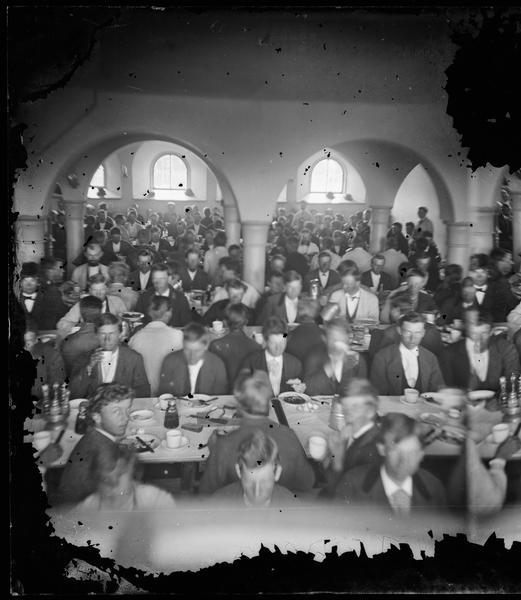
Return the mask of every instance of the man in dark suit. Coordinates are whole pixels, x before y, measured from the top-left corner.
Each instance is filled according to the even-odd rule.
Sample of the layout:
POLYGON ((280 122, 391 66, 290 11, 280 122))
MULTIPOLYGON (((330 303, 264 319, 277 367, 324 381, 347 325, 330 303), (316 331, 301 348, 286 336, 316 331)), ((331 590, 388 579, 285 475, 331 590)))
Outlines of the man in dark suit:
POLYGON ((282 392, 294 390, 292 384, 287 384, 288 380, 300 378, 302 373, 302 364, 297 358, 285 352, 287 344, 287 327, 285 322, 277 316, 267 318, 263 326, 262 331, 265 343, 265 350, 261 350, 245 358, 241 366, 241 371, 252 373, 258 370, 268 373, 269 378, 272 388, 272 396, 277 396, 282 392))
POLYGON ((324 346, 316 347, 307 356, 304 365, 304 382, 306 386, 306 393, 312 396, 317 395, 333 395, 342 393, 347 384, 354 378, 367 378, 367 367, 365 358, 357 352, 349 349, 348 325, 345 319, 338 318, 325 323, 324 332, 321 337, 324 341, 324 346))
POLYGON ((390 305, 391 299, 400 296, 407 297, 412 306, 414 311, 421 314, 426 313, 431 313, 436 314, 438 310, 433 298, 429 293, 423 291, 423 287, 425 282, 425 278, 423 273, 417 269, 412 268, 407 270, 405 275, 406 283, 401 285, 395 290, 393 290, 387 299, 380 313, 380 322, 385 323, 390 323, 390 305))
POLYGON ((20 275, 20 287, 21 293, 19 299, 19 303, 25 316, 26 329, 35 331, 44 330, 51 330, 56 328, 57 322, 67 312, 67 308, 62 301, 61 294, 55 286, 49 287, 43 290, 40 289, 40 275, 37 263, 28 262, 23 264, 20 275))
POLYGON ((136 305, 136 311, 145 314, 145 323, 149 322, 148 310, 151 298, 155 295, 169 297, 172 309, 172 317, 169 326, 174 327, 183 327, 192 320, 192 312, 184 294, 176 291, 169 283, 169 277, 174 273, 170 266, 163 264, 156 264, 152 267, 151 276, 153 288, 142 293, 136 305))
MULTIPOLYGON (((407 296, 400 295, 393 297, 390 301, 390 319, 392 324, 388 327, 384 329, 374 329, 371 333, 371 339, 368 352, 371 361, 378 351, 387 346, 400 343, 400 336, 398 322, 402 316, 413 311, 411 303, 407 296)), ((425 335, 419 344, 434 354, 439 358, 443 352, 444 348, 440 332, 435 325, 429 323, 425 323, 425 335)))
POLYGON ((425 279, 424 289, 432 293, 436 291, 441 281, 439 275, 437 263, 425 252, 415 254, 414 259, 414 265, 423 275, 425 279))
POLYGON ((234 392, 242 414, 241 424, 239 428, 224 435, 212 434, 209 441, 210 454, 200 483, 199 490, 201 494, 210 494, 220 488, 237 480, 235 467, 238 449, 242 442, 256 430, 260 430, 271 437, 277 444, 282 471, 279 484, 293 491, 308 491, 313 487, 315 480, 314 472, 296 435, 290 428, 273 421, 268 418, 272 391, 268 376, 263 372, 247 373, 238 379, 234 392))
POLYGON ((183 349, 169 354, 165 357, 161 368, 158 394, 170 393, 176 396, 183 396, 200 393, 204 394, 221 395, 228 393, 229 388, 225 365, 219 357, 208 351, 209 343, 209 335, 204 326, 198 323, 190 323, 184 330, 183 349))
POLYGON ((520 370, 519 358, 513 343, 500 336, 491 336, 491 322, 485 317, 480 317, 477 322, 466 322, 466 338, 447 347, 442 354, 440 362, 445 381, 450 387, 460 387, 466 389, 486 389, 495 391, 499 390, 499 379, 502 375, 508 379, 512 373, 519 374, 520 370))
POLYGON ((324 251, 319 253, 318 258, 319 268, 308 273, 305 278, 304 283, 304 289, 309 292, 310 288, 310 282, 313 280, 318 280, 322 291, 326 290, 331 287, 340 284, 340 277, 337 272, 331 269, 331 264, 332 258, 329 252, 324 251))
POLYGON ((79 301, 79 306, 81 321, 80 330, 66 337, 61 346, 61 353, 65 366, 67 376, 70 377, 73 370, 79 370, 82 366, 79 361, 88 359, 90 353, 99 347, 99 341, 96 332, 96 325, 102 313, 103 305, 102 301, 98 298, 93 296, 86 296, 79 301))
POLYGON ((152 253, 148 250, 141 250, 137 255, 137 269, 129 274, 129 284, 132 289, 139 292, 149 290, 153 287, 151 274, 151 270, 153 262, 153 258, 152 253))
POLYGON ((378 506, 404 518, 417 509, 431 508, 440 510, 446 507, 446 494, 441 482, 428 472, 419 467, 424 455, 423 445, 418 435, 416 421, 407 415, 400 413, 390 413, 382 417, 378 439, 376 443, 378 451, 383 458, 383 464, 366 464, 347 471, 338 484, 335 491, 335 498, 351 505, 378 506))
POLYGON ((185 261, 185 266, 180 267, 179 271, 184 291, 197 290, 206 290, 210 284, 210 280, 208 275, 204 270, 201 265, 199 252, 196 249, 192 248, 186 252, 185 261))
POLYGON ((122 240, 121 231, 118 227, 113 227, 110 231, 110 236, 108 241, 103 248, 103 257, 106 261, 106 264, 123 260, 129 265, 133 264, 135 251, 131 244, 122 240))
POLYGON ((95 226, 95 230, 101 230, 110 231, 114 226, 114 222, 111 218, 107 216, 107 212, 104 210, 98 210, 95 226))
POLYGON ((441 371, 436 356, 426 349, 419 345, 425 334, 425 323, 423 317, 417 313, 408 313, 400 318, 399 325, 400 343, 387 346, 377 352, 372 363, 371 372, 371 382, 381 395, 400 396, 406 388, 415 388, 421 393, 437 391, 445 385, 441 371))
POLYGON ((320 305, 318 301, 310 298, 299 298, 297 321, 299 325, 289 333, 288 338, 287 352, 300 360, 303 365, 309 353, 317 347, 325 349, 325 344, 323 338, 323 332, 317 323, 319 316, 320 305))
POLYGON ((288 238, 286 245, 287 249, 286 263, 285 267, 286 271, 297 271, 303 279, 309 271, 309 265, 305 256, 298 252, 299 240, 295 235, 288 238))
POLYGON ((202 223, 202 218, 200 212, 193 213, 193 223, 188 226, 188 230, 192 230, 196 236, 204 236, 207 230, 207 228, 202 223))
POLYGON ((150 243, 151 249, 163 260, 165 260, 173 249, 167 239, 161 237, 161 229, 157 226, 153 226, 149 229, 151 238, 150 243))
POLYGON ((220 357, 225 364, 230 388, 234 383, 242 361, 247 357, 254 353, 259 351, 260 347, 258 343, 245 334, 244 329, 248 322, 249 316, 249 309, 241 303, 237 304, 229 304, 225 311, 225 321, 229 328, 229 333, 222 337, 212 341, 209 347, 210 352, 220 357))
POLYGON ((80 356, 77 362, 79 368, 72 370, 70 385, 71 398, 86 398, 93 394, 102 383, 116 383, 127 386, 133 389, 137 397, 148 397, 150 393, 150 386, 146 374, 142 357, 136 352, 121 344, 121 323, 117 317, 110 313, 101 314, 96 326, 99 348, 84 356, 80 356))
POLYGON ((297 319, 299 298, 302 291, 302 278, 298 272, 291 270, 284 273, 284 293, 275 294, 267 298, 262 311, 259 317, 258 324, 262 325, 270 316, 277 316, 286 323, 295 323, 297 319))
POLYGON ((514 297, 509 282, 505 278, 494 272, 489 257, 485 254, 477 254, 470 257, 470 275, 474 283, 475 291, 475 302, 479 308, 480 314, 484 315, 491 314, 493 322, 505 322, 508 314, 516 305, 517 301, 514 297), (491 277, 492 273, 496 275, 495 279, 491 277))
POLYGON ((26 331, 24 335, 24 349, 29 352, 35 362, 36 371, 36 375, 33 386, 31 390, 31 395, 39 399, 42 398, 42 385, 46 384, 51 388, 54 383, 62 384, 66 379, 66 375, 64 363, 62 357, 52 341, 44 342, 38 340, 36 332, 32 331, 26 331))
POLYGON ((247 306, 242 302, 246 291, 246 285, 238 279, 234 279, 225 281, 224 289, 229 297, 227 298, 213 303, 203 317, 202 322, 206 325, 211 325, 215 320, 224 321, 226 317, 226 311, 229 306, 238 305, 242 306, 246 309, 248 316, 248 325, 251 320, 250 311, 247 306))
POLYGON ((394 288, 392 279, 389 274, 383 271, 385 264, 385 257, 380 254, 375 254, 371 260, 371 269, 362 273, 361 280, 361 284, 368 288, 372 291, 377 294, 383 291, 391 290, 394 288))
POLYGON ((349 470, 362 465, 378 464, 382 461, 376 446, 379 434, 377 409, 379 401, 377 392, 366 379, 352 379, 341 391, 340 396, 345 424, 341 431, 332 431, 328 438, 328 447, 322 457, 315 456, 319 471, 326 482, 321 493, 321 497, 332 497, 340 479, 349 470))
POLYGON ((93 398, 89 403, 88 412, 92 425, 87 432, 80 440, 72 451, 61 477, 56 500, 51 499, 51 504, 65 503, 69 504, 78 503, 97 490, 97 482, 93 476, 96 466, 116 449, 118 443, 125 435, 129 419, 129 414, 134 396, 133 389, 118 383, 108 383, 99 386, 93 398))

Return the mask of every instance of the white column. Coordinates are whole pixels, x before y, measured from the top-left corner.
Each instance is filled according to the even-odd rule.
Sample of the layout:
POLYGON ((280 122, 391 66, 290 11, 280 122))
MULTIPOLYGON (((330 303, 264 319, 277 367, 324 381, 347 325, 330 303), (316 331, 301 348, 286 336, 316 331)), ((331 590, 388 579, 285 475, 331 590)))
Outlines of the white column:
POLYGON ((469 260, 469 241, 472 228, 470 226, 470 222, 457 222, 455 223, 447 223, 448 232, 447 241, 447 260, 449 264, 460 264, 466 271, 469 260))
POLYGON ((521 262, 521 258, 519 255, 521 252, 521 190, 517 191, 510 190, 510 194, 512 201, 512 228, 513 250, 513 259, 517 268, 521 262))
POLYGON ((470 248, 471 253, 489 253, 493 246, 495 230, 495 226, 494 222, 495 216, 495 207, 482 206, 473 208, 472 213, 470 248))
POLYGON ((246 222, 242 224, 244 245, 243 252, 243 280, 252 285, 262 294, 265 284, 265 273, 266 245, 269 226, 269 222, 246 222))
POLYGON ((65 223, 67 250, 67 272, 69 276, 72 272, 75 266, 71 262, 82 252, 84 241, 84 233, 83 222, 85 202, 83 198, 64 198, 65 212, 66 221, 65 223))
POLYGON ((371 219, 370 248, 371 252, 376 253, 381 252, 384 248, 384 244, 388 228, 389 219, 391 210, 391 207, 369 206, 371 210, 371 219))
POLYGON ((235 206, 231 206, 223 205, 224 223, 227 240, 227 246, 234 244, 240 245, 241 229, 241 225, 237 208, 235 206))
POLYGON ((16 233, 16 245, 17 261, 19 265, 25 262, 38 262, 45 256, 45 245, 46 241, 45 230, 45 220, 37 215, 19 215, 15 223, 16 233))

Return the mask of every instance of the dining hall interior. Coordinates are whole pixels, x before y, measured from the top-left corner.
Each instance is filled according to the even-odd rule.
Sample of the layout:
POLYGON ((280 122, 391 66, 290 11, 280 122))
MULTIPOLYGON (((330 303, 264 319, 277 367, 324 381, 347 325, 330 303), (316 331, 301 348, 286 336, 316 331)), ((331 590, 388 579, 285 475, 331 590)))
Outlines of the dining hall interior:
MULTIPOLYGON (((257 554, 261 545, 326 553, 333 548, 380 553, 398 540, 409 543, 416 558, 433 552, 436 537, 463 532, 479 544, 494 530, 512 542, 521 538, 521 172, 507 164, 472 167, 448 109, 447 70, 456 55, 450 21, 468 14, 450 11, 150 9, 53 9, 35 14, 72 52, 69 60, 48 49, 49 59, 29 63, 13 119, 20 124, 26 165, 16 171, 12 197, 14 262, 10 293, 10 344, 17 349, 12 396, 27 411, 20 437, 40 480, 55 534, 80 547, 95 539, 101 556, 154 573, 198 568, 257 554)), ((35 35, 24 52, 38 54, 49 37, 35 35)))

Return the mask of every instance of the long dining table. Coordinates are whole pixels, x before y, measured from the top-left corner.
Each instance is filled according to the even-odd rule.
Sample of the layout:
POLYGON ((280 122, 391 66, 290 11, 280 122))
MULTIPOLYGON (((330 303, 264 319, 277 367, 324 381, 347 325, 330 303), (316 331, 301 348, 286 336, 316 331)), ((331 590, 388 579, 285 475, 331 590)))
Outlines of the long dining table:
MULTIPOLYGON (((158 398, 135 398, 131 410, 148 409, 153 412, 153 417, 139 425, 139 432, 155 436, 161 444, 152 451, 140 452, 139 459, 146 463, 203 463, 209 455, 208 441, 213 432, 225 433, 238 427, 241 423, 237 413, 237 402, 233 396, 219 396, 207 403, 207 407, 216 407, 207 417, 200 414, 204 407, 192 407, 190 401, 178 400, 179 425, 187 443, 182 447, 175 449, 168 448, 165 441, 167 430, 164 426, 164 412, 160 407, 158 398), (201 423, 203 428, 199 433, 183 429, 183 425, 201 423)), ((318 434, 327 438, 332 431, 329 422, 331 410, 332 397, 321 396, 314 399, 316 408, 308 412, 301 409, 304 405, 289 404, 283 400, 274 399, 270 408, 270 418, 288 426, 294 431, 307 454, 309 436, 318 434)), ((406 404, 401 397, 380 396, 378 414, 383 415, 392 412, 404 413, 420 421, 427 415, 436 415, 442 419, 447 417, 442 407, 421 399, 415 404, 406 404)), ((498 446, 489 439, 492 427, 502 421, 502 412, 490 411, 483 408, 475 414, 474 420, 481 439, 479 446, 481 456, 485 459, 492 458, 498 446)), ((78 408, 71 409, 60 444, 63 450, 62 456, 47 468, 63 467, 81 436, 75 433, 74 429, 78 408)), ((425 448, 425 455, 432 457, 443 457, 458 456, 461 451, 461 443, 436 439, 425 448)), ((33 434, 46 428, 46 423, 41 417, 36 416, 26 422, 26 442, 31 444, 33 434)), ((132 436, 138 433, 138 426, 130 419, 126 435, 132 436)), ((53 440, 61 433, 59 429, 52 432, 53 440)), ((514 456, 521 460, 521 451, 514 456)))

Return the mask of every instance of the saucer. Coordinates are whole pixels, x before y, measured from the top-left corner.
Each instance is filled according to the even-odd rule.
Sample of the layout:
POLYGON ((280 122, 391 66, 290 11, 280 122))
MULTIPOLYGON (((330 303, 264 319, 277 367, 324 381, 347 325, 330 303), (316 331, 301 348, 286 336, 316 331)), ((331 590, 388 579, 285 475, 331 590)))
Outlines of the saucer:
POLYGON ((406 400, 405 396, 400 396, 400 402, 408 406, 416 406, 419 404, 419 400, 412 402, 406 400))
POLYGON ((175 452, 176 451, 185 448, 189 443, 189 439, 183 436, 181 441, 181 445, 175 448, 172 448, 167 445, 166 440, 161 440, 161 445, 164 449, 175 452))

